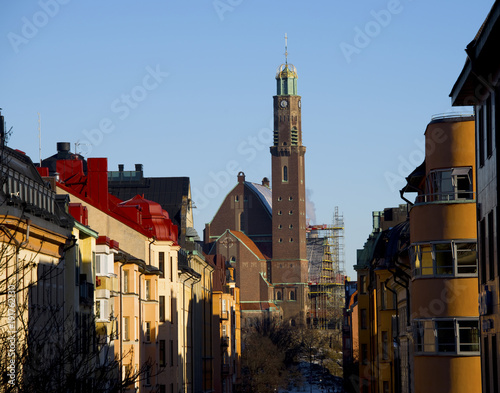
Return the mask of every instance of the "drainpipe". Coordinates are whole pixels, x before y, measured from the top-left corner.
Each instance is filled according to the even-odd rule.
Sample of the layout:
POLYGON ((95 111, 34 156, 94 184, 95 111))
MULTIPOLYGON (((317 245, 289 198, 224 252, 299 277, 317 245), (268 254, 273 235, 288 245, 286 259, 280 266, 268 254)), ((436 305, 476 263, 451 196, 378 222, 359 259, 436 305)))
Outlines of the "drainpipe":
MULTIPOLYGON (((192 344, 191 357, 192 357, 191 362, 192 367, 193 387, 192 391, 194 391, 194 385, 195 377, 194 373, 195 369, 195 364, 194 360, 195 360, 194 352, 195 344, 194 346, 195 340, 194 342, 195 337, 194 330, 195 332, 194 325, 195 327, 194 320, 194 309, 196 305, 193 301, 191 309, 190 307, 190 309, 192 325, 191 332, 191 340, 192 344)), ((199 278, 194 277, 194 279, 191 283, 191 298, 193 298, 194 289, 194 285, 199 282, 201 281, 201 277, 199 278)), ((202 325, 201 329, 205 328, 202 325)))
POLYGON ((156 241, 156 237, 155 239, 154 235, 149 243, 149 265, 152 266, 151 253, 151 245, 156 241))
MULTIPOLYGON (((399 328, 399 314, 398 301, 397 292, 387 286, 387 282, 390 280, 388 278, 385 282, 384 280, 384 286, 386 290, 388 290, 393 293, 394 298, 395 296, 396 302, 396 318, 397 322, 396 327, 396 341, 398 352, 397 366, 399 366, 400 362, 399 361, 399 352, 400 342, 399 337, 400 333, 399 328)), ((396 373, 395 375, 395 379, 397 379, 397 393, 401 393, 402 386, 401 385, 401 380, 399 377, 400 373, 396 373)), ((391 367, 391 375, 393 372, 393 367, 391 367)))
POLYGON ((142 353, 145 347, 141 344, 142 334, 142 329, 143 325, 142 316, 142 285, 141 278, 144 274, 139 271, 139 284, 138 282, 139 288, 139 316, 138 337, 138 341, 140 350, 139 353, 139 364, 142 365, 141 359, 143 358, 142 353))
MULTIPOLYGON (((123 277, 123 263, 120 264, 119 271, 119 286, 120 292, 119 290, 120 295, 119 304, 119 317, 120 319, 119 324, 120 328, 119 341, 120 354, 119 358, 120 374, 121 376, 123 372, 123 287, 122 283, 123 277)), ((120 392, 123 392, 123 386, 120 387, 120 392)))

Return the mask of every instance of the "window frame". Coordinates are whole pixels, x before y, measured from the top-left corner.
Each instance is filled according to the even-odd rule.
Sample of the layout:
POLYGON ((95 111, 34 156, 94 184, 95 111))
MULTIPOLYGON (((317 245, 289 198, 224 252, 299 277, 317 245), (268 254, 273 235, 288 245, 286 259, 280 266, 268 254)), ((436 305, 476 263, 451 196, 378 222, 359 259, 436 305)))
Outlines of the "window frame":
POLYGON ((439 241, 413 243, 410 248, 410 255, 413 277, 416 278, 442 277, 478 277, 478 249, 477 240, 473 239, 454 239, 439 241), (438 260, 437 256, 446 252, 442 245, 449 245, 452 266, 442 265, 438 265, 438 260), (475 264, 464 265, 459 263, 460 259, 460 254, 466 252, 475 252, 475 264), (471 273, 463 272, 464 269, 471 268, 475 268, 475 272, 471 273), (441 269, 451 268, 450 273, 444 273, 441 269), (465 245, 471 245, 467 248, 461 248, 465 245), (423 272, 424 270, 431 273, 425 274, 423 272), (427 254, 427 257, 422 257, 427 254), (428 259, 430 256, 430 262, 428 259), (429 267, 429 261, 431 264, 429 267))
POLYGON ((456 167, 431 170, 426 179, 426 195, 422 196, 426 198, 425 202, 441 201, 444 202, 457 201, 474 200, 474 182, 472 166, 465 166, 461 167, 456 167), (466 189, 459 188, 460 186, 459 180, 466 177, 468 178, 468 188, 466 189), (451 190, 446 190, 448 186, 451 190))
POLYGON ((461 318, 447 318, 415 319, 413 322, 414 348, 416 355, 427 355, 431 354, 435 355, 446 356, 454 355, 459 356, 480 356, 480 329, 479 318, 469 317, 463 317, 461 318), (477 341, 470 343, 462 341, 461 332, 467 329, 475 329, 472 327, 464 327, 467 322, 476 322, 476 333, 477 341), (447 337, 444 332, 448 330, 453 330, 453 344, 446 342, 447 337), (469 350, 471 351, 461 349, 466 345, 473 346, 477 346, 477 351, 469 350), (443 347, 453 345, 453 349, 449 351, 441 350, 443 347))

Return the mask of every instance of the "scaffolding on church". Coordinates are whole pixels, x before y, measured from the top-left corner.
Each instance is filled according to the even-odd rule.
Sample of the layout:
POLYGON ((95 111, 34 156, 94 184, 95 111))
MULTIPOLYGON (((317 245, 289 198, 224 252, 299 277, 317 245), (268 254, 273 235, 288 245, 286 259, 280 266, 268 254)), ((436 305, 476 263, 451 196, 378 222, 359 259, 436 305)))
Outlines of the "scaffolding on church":
POLYGON ((342 309, 344 305, 344 260, 345 256, 344 245, 344 223, 343 216, 339 214, 338 207, 335 207, 332 225, 307 225, 307 251, 309 263, 309 309, 307 321, 309 327, 321 329, 339 329, 342 321, 342 309))

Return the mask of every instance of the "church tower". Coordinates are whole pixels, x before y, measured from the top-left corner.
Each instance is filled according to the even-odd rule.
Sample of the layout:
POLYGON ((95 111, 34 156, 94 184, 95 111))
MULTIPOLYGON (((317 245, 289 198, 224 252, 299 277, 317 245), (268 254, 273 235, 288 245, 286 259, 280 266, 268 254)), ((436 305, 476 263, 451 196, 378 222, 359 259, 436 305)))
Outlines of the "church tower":
POLYGON ((286 318, 304 320, 307 294, 308 266, 306 247, 305 174, 304 157, 306 148, 302 143, 301 116, 301 98, 297 93, 297 72, 295 67, 287 62, 287 52, 285 52, 286 62, 278 67, 276 76, 277 88, 277 94, 273 97, 274 119, 274 138, 273 145, 270 149, 272 160, 272 246, 271 279, 275 289, 275 300, 281 300, 281 306, 286 318))

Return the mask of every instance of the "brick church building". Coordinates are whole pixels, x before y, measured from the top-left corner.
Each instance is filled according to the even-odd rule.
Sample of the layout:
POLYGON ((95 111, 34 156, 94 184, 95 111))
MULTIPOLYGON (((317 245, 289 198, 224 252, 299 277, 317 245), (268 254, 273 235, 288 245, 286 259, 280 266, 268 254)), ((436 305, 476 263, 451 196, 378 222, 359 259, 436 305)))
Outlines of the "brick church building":
POLYGON ((243 172, 238 173, 238 183, 225 198, 213 219, 205 228, 204 241, 209 253, 223 255, 226 259, 226 263, 234 267, 236 284, 240 287, 241 315, 247 325, 255 318, 277 315, 293 324, 304 324, 307 316, 308 278, 308 266, 306 242, 306 204, 304 158, 306 148, 302 143, 301 116, 301 98, 297 93, 297 73, 294 65, 286 63, 279 67, 276 75, 277 93, 273 98, 274 122, 274 135, 273 144, 270 148, 272 168, 272 188, 268 179, 264 178, 260 184, 247 181, 243 172))

